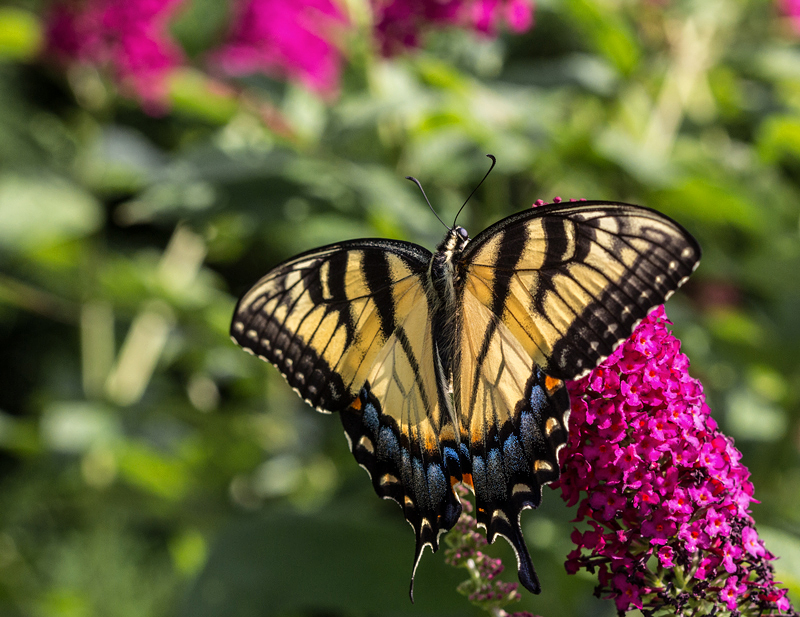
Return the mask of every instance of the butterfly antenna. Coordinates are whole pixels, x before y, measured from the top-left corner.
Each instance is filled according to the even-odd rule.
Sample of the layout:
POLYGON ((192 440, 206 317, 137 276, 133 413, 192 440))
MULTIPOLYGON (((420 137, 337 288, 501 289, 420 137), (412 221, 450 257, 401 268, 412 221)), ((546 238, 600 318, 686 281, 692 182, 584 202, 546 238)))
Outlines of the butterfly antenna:
POLYGON ((496 163, 496 158, 490 154, 485 155, 492 160, 492 162, 490 167, 483 178, 467 198, 457 213, 454 222, 453 227, 457 226, 456 225, 456 221, 461 212, 468 202, 478 189, 483 183, 491 172, 494 167, 496 163))
POLYGON ((434 209, 431 204, 426 195, 424 190, 421 185, 421 183, 415 178, 407 175, 406 179, 411 181, 415 183, 418 187, 422 193, 431 210, 439 221, 449 230, 451 229, 439 216, 434 209))

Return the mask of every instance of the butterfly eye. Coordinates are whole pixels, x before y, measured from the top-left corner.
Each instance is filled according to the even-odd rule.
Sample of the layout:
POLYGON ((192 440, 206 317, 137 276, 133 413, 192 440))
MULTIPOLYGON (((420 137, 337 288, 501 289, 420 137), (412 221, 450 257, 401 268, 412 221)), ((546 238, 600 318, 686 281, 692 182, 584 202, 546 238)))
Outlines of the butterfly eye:
POLYGON ((469 237, 468 232, 465 228, 461 227, 460 226, 457 230, 458 234, 462 237, 461 238, 466 240, 469 237))

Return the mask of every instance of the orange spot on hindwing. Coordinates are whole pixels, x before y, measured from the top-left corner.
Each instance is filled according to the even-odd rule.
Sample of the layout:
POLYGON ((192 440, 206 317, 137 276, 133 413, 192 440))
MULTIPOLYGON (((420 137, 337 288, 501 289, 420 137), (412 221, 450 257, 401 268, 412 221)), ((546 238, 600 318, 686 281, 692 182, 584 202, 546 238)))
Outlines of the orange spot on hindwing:
POLYGON ((555 391, 563 387, 563 381, 549 376, 545 376, 545 385, 548 395, 552 395, 555 391))

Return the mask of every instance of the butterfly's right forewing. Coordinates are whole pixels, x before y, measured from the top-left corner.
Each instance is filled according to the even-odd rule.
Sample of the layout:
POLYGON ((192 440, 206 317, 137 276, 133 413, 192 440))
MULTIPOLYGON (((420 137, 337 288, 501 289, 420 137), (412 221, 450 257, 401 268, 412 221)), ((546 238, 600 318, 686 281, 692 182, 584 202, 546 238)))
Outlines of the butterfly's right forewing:
POLYGON ((698 265, 701 251, 693 237, 675 222, 653 210, 621 203, 579 202, 537 208, 509 217, 486 229, 464 250, 465 278, 481 296, 481 301, 504 322, 547 374, 560 379, 577 379, 596 366, 625 340, 649 310, 665 301, 685 281, 698 265))

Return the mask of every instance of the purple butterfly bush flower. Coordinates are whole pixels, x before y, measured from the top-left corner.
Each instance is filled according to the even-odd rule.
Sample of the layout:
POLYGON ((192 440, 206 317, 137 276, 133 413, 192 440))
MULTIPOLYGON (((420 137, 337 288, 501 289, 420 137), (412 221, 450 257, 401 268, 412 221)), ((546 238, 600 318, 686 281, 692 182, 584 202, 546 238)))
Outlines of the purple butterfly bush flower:
POLYGON ((488 36, 495 35, 501 23, 505 23, 514 32, 524 32, 533 25, 533 0, 372 0, 375 17, 375 33, 383 54, 389 56, 420 45, 421 34, 427 29, 452 25, 471 29, 488 36))
POLYGON ((137 95, 147 104, 156 105, 163 101, 165 94, 165 78, 171 70, 185 61, 183 52, 168 34, 168 23, 184 0, 87 0, 54 4, 46 20, 48 52, 61 60, 104 66, 111 69, 120 83, 137 95))
POLYGON ((239 3, 228 41, 211 57, 228 74, 237 76, 255 73, 263 73, 296 79, 315 92, 325 95, 333 95, 338 85, 342 61, 342 49, 339 43, 349 24, 341 6, 333 0, 247 0, 239 3))
POLYGON ((680 352, 680 343, 670 332, 663 306, 658 307, 638 326, 630 338, 603 363, 580 380, 568 384, 572 401, 569 442, 561 453, 564 472, 557 486, 568 505, 578 505, 576 522, 587 522, 588 529, 571 533, 576 547, 568 556, 566 567, 571 574, 585 568, 599 577, 598 594, 613 599, 620 614, 635 608, 645 611, 663 609, 682 614, 706 614, 713 608, 743 615, 795 615, 784 590, 777 587, 770 562, 775 559, 759 538, 748 507, 754 500, 749 473, 731 439, 723 435, 711 417, 700 382, 689 375, 689 359, 680 352))

